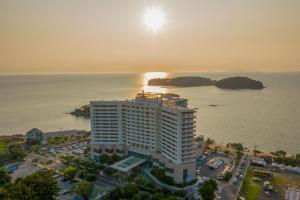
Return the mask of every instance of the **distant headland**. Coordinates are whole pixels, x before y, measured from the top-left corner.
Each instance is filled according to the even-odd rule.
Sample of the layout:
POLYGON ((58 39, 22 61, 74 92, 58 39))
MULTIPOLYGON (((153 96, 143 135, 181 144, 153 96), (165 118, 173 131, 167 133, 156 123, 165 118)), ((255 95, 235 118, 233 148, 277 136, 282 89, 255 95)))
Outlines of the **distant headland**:
POLYGON ((89 105, 85 105, 79 108, 77 108, 73 111, 68 114, 70 114, 74 116, 79 117, 90 118, 90 109, 89 105))
POLYGON ((239 76, 235 77, 231 77, 219 80, 212 80, 208 78, 201 77, 197 77, 189 76, 190 77, 186 77, 164 78, 157 78, 151 79, 148 81, 148 85, 151 86, 164 86, 183 87, 187 87, 208 86, 215 86, 222 89, 230 89, 234 90, 239 89, 253 89, 257 90, 265 88, 264 87, 263 83, 260 81, 254 80, 247 77, 241 77, 239 76))

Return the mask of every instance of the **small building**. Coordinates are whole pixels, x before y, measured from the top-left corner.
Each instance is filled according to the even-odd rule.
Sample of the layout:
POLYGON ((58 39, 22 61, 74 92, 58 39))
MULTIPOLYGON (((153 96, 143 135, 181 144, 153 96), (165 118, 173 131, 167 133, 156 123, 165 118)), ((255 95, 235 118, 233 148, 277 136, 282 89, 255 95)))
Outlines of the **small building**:
POLYGON ((285 200, 300 200, 300 190, 294 187, 289 187, 286 191, 285 196, 285 200))
POLYGON ((40 130, 36 128, 34 128, 30 130, 26 133, 26 142, 29 144, 41 144, 44 139, 44 133, 40 130))
POLYGON ((262 167, 266 167, 267 164, 263 158, 258 157, 254 157, 253 159, 252 157, 251 164, 253 165, 262 167))

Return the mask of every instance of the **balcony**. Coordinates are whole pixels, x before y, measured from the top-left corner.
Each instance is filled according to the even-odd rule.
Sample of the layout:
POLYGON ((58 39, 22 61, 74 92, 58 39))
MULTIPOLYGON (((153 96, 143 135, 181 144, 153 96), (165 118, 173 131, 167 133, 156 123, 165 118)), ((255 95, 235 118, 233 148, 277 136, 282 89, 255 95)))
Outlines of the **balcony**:
POLYGON ((194 137, 182 137, 181 141, 184 142, 193 142, 194 141, 194 137))

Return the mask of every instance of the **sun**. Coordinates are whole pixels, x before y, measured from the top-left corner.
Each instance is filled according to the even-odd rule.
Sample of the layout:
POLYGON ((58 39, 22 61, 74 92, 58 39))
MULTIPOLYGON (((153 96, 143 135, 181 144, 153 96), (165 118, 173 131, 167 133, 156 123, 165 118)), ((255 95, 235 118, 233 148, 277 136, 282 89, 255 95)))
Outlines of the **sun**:
POLYGON ((161 8, 157 7, 153 7, 148 9, 147 9, 144 14, 143 21, 146 28, 154 32, 160 31, 162 29, 166 22, 166 15, 164 11, 161 8))

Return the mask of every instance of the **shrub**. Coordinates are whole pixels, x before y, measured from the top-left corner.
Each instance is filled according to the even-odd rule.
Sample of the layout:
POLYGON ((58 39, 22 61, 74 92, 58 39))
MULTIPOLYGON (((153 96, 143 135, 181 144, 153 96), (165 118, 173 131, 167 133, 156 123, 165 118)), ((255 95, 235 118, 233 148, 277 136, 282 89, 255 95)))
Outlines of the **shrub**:
POLYGON ((173 178, 165 175, 165 171, 164 170, 157 167, 153 167, 152 171, 151 172, 152 175, 156 177, 156 178, 162 182, 167 184, 170 185, 174 185, 174 181, 173 178))

